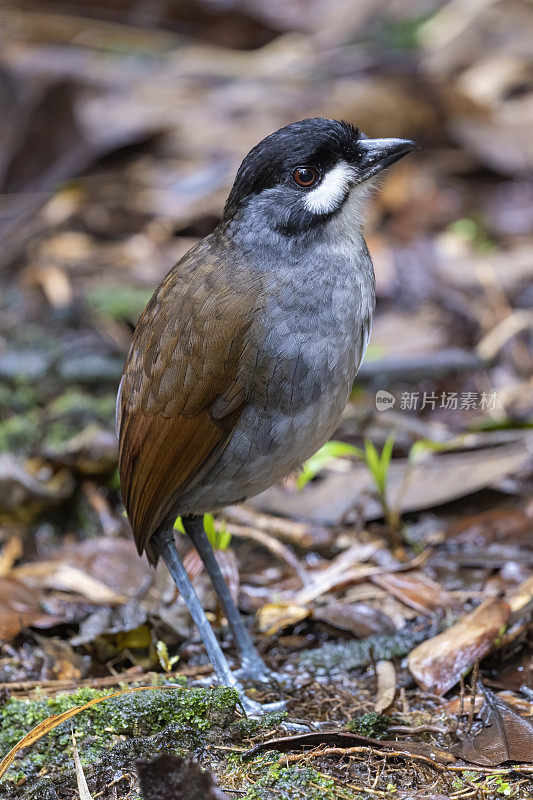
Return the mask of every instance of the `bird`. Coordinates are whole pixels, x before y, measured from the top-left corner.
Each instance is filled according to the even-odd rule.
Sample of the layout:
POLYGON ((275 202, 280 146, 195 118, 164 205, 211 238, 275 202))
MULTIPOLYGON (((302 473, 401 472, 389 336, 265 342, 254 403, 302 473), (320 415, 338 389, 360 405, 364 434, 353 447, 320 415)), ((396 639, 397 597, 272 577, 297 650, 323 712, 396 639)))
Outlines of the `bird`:
POLYGON ((329 439, 338 424, 369 341, 375 310, 375 280, 371 257, 363 235, 364 212, 378 173, 418 147, 412 139, 369 138, 350 122, 318 117, 292 122, 262 139, 242 160, 216 229, 196 244, 172 267, 149 301, 136 326, 118 391, 116 420, 119 443, 119 469, 123 501, 139 554, 146 553, 152 566, 162 557, 195 623, 219 683, 243 690, 242 679, 269 680, 270 673, 257 651, 229 591, 203 526, 203 515, 251 498, 294 472, 329 439), (241 664, 240 673, 233 674, 186 572, 175 544, 174 523, 178 517, 204 564, 226 616, 241 664))

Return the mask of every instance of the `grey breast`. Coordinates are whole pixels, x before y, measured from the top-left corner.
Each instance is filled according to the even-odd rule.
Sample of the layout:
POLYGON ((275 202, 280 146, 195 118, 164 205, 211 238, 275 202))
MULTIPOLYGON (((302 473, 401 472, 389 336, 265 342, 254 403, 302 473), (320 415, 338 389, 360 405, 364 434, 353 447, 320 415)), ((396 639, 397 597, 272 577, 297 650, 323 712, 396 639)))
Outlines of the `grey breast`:
POLYGON ((278 262, 266 278, 264 304, 250 329, 247 344, 250 351, 244 360, 248 367, 242 379, 247 389, 247 404, 228 444, 216 463, 203 478, 184 498, 185 511, 198 513, 242 500, 258 493, 295 470, 330 437, 338 423, 368 342, 374 313, 374 280, 371 259, 361 236, 356 247, 332 252, 330 247, 323 254, 318 247, 308 260, 278 262))

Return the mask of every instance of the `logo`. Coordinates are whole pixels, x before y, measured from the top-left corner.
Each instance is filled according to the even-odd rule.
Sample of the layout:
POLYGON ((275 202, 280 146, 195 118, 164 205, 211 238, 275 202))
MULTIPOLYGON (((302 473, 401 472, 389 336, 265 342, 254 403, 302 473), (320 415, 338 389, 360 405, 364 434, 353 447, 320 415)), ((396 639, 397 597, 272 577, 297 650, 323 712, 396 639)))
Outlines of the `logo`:
POLYGON ((385 390, 380 390, 376 392, 375 404, 378 411, 384 411, 390 408, 393 408, 395 404, 395 398, 392 394, 385 390))

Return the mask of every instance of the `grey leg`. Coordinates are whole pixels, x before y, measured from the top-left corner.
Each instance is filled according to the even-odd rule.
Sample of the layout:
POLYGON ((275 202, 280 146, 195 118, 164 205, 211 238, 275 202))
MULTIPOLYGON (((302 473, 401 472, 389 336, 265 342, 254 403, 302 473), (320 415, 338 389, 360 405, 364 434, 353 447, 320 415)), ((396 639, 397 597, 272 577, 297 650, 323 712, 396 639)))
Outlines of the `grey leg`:
POLYGON ((206 648, 208 656, 219 681, 223 684, 233 687, 240 688, 237 680, 231 671, 224 655, 206 616, 203 608, 189 578, 177 551, 172 530, 166 530, 157 533, 153 536, 151 541, 154 547, 159 553, 166 565, 189 611, 206 648))
POLYGON ((232 632, 236 647, 241 659, 242 670, 245 675, 255 679, 264 681, 268 679, 268 672, 262 660, 258 654, 223 577, 214 553, 203 526, 203 519, 199 517, 189 517, 182 519, 185 530, 198 552, 205 566, 225 614, 232 632))

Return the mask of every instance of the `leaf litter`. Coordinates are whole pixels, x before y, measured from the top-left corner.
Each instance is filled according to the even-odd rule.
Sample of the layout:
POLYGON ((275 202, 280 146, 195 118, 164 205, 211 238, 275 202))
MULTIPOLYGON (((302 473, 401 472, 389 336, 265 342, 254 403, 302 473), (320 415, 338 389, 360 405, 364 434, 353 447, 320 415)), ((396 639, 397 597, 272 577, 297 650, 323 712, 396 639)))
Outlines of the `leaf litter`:
MULTIPOLYGON (((370 136, 406 135, 424 143, 419 159, 389 172, 373 206, 366 233, 376 267, 378 306, 375 335, 335 440, 302 473, 245 506, 223 510, 211 533, 232 541, 217 553, 265 660, 287 678, 286 684, 254 689, 259 700, 288 699, 290 722, 272 721, 270 729, 237 718, 221 737, 194 741, 151 727, 148 734, 128 725, 108 734, 111 760, 106 768, 93 765, 89 725, 74 733, 91 796, 135 798, 140 790, 135 763, 146 747, 146 761, 179 741, 177 758, 193 759, 232 797, 381 797, 526 798, 533 792, 528 746, 533 665, 530 653, 533 565, 529 422, 531 418, 529 281, 532 247, 528 234, 531 87, 527 4, 504 0, 471 8, 459 3, 398 4, 313 2, 304 16, 297 3, 229 2, 221 10, 188 3, 152 9, 149 26, 126 3, 111 21, 96 10, 89 19, 75 0, 63 8, 34 10, 15 2, 3 14, 4 45, 0 59, 0 105, 6 122, 0 134, 1 231, 0 286, 0 721, 21 711, 20 740, 41 717, 41 693, 67 704, 60 692, 98 691, 163 680, 205 681, 211 674, 188 614, 163 568, 152 572, 133 550, 118 491, 113 423, 115 388, 138 314, 168 266, 217 223, 232 175, 244 152, 265 134, 294 118, 320 114, 352 119, 370 136), (391 728, 391 746, 335 741, 292 754, 260 753, 244 765, 238 752, 301 725, 337 736, 350 726, 376 742, 391 728), (482 679, 471 704, 464 685, 472 668, 482 679), (385 390, 395 407, 379 411, 375 393, 385 390), (456 760, 435 761, 437 750, 456 760)), ((70 737, 57 745, 53 732, 46 762, 37 744, 18 754, 1 787, 9 799, 73 796, 77 778, 60 759, 73 750, 70 737)), ((231 659, 235 659, 224 618, 196 556, 179 536, 185 563, 231 659)), ((190 778, 216 797, 219 790, 190 765, 190 778)))

